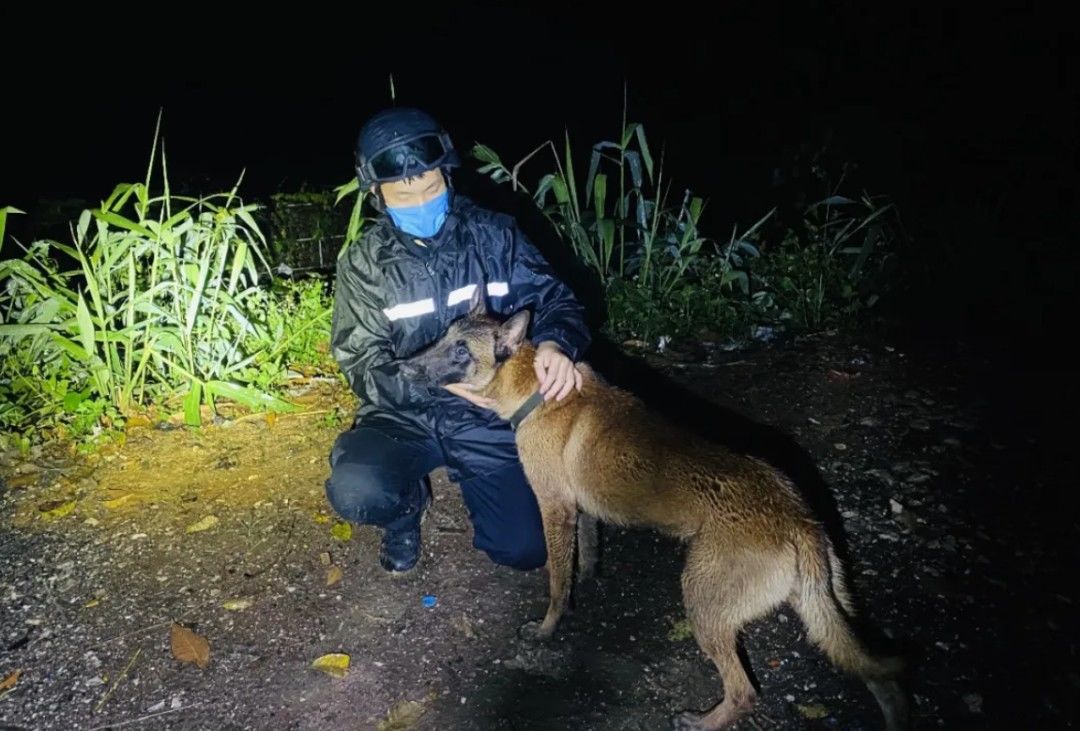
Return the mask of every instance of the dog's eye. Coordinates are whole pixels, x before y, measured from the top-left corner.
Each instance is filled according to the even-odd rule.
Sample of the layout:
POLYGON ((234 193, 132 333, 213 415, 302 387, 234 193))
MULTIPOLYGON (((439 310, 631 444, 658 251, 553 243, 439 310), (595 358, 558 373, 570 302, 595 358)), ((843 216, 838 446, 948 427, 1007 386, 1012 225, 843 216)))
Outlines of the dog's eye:
POLYGON ((469 348, 463 341, 459 341, 455 346, 454 353, 455 357, 459 359, 468 359, 470 356, 469 348))

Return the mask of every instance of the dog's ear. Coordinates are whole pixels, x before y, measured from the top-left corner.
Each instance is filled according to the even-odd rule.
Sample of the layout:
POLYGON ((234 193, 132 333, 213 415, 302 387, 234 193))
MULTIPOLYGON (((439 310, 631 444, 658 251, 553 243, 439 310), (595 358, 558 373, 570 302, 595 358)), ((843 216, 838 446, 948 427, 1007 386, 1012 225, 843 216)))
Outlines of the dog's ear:
POLYGON ((475 285, 470 301, 469 317, 479 317, 487 314, 486 304, 483 293, 483 285, 475 285))
POLYGON ((522 310, 514 315, 501 325, 496 335, 496 359, 500 362, 510 357, 522 345, 530 318, 529 310, 522 310))

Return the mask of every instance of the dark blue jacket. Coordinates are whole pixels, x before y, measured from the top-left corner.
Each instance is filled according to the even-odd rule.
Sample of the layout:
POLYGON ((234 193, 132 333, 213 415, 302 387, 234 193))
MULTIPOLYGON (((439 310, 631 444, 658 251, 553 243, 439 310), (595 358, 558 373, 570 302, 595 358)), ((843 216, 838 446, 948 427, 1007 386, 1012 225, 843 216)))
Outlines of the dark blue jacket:
POLYGON ((533 343, 555 341, 572 360, 579 360, 591 342, 581 305, 510 216, 486 210, 460 195, 453 195, 451 210, 440 232, 433 239, 418 241, 396 228, 385 214, 369 226, 359 240, 349 247, 338 262, 331 342, 332 353, 361 401, 360 416, 372 410, 414 418, 434 409, 461 419, 477 418, 476 407, 442 389, 427 388, 408 381, 399 372, 399 362, 440 338, 452 321, 466 314, 474 286, 484 287, 488 309, 506 316, 527 307, 532 313, 529 337, 533 343))

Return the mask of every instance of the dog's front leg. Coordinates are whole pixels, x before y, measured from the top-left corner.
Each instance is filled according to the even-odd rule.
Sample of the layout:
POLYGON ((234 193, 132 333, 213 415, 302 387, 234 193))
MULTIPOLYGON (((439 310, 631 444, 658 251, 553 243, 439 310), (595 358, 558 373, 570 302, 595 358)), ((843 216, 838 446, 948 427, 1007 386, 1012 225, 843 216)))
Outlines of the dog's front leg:
POLYGON ((575 504, 563 500, 539 500, 547 548, 550 594, 548 610, 542 623, 528 623, 522 629, 522 636, 528 639, 545 640, 550 638, 568 603, 572 584, 577 512, 575 504))

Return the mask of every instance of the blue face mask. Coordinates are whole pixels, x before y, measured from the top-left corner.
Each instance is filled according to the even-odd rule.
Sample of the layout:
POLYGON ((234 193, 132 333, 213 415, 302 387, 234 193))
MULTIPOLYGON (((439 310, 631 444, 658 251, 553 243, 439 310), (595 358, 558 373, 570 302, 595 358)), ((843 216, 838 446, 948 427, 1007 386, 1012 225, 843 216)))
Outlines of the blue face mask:
POLYGON ((387 206, 387 211, 396 226, 401 230, 411 235, 421 238, 431 238, 438 233, 447 217, 449 208, 449 192, 448 190, 428 202, 416 206, 396 207, 387 206))

